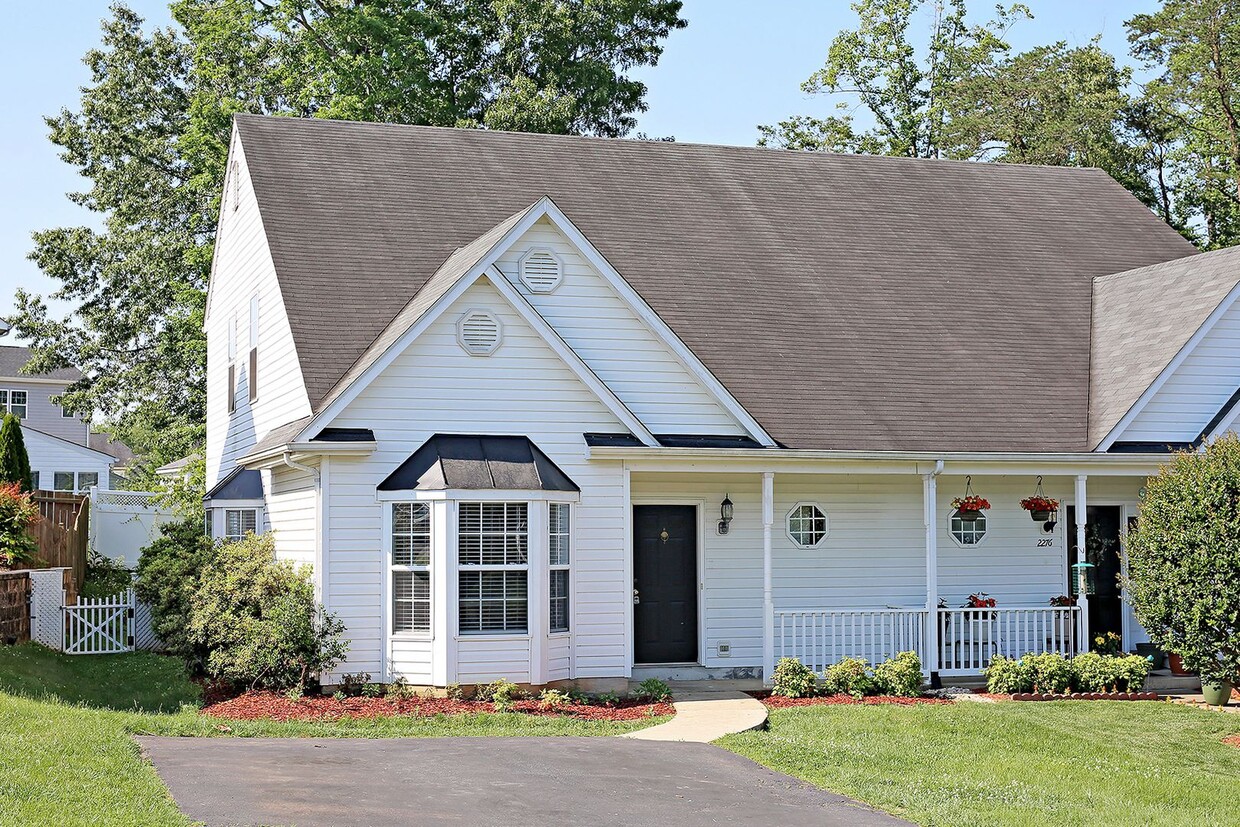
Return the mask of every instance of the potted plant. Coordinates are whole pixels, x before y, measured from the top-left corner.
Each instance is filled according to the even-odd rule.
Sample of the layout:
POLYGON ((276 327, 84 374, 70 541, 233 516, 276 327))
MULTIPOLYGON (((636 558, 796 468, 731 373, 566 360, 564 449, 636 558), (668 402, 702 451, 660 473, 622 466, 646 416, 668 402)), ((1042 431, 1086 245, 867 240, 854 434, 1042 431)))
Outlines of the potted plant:
MULTIPOLYGON (((1054 635, 1057 640, 1063 642, 1070 642, 1074 635, 1074 621, 1071 611, 1070 612, 1056 613, 1054 635)), ((1077 605, 1077 597, 1070 595, 1060 595, 1051 598, 1048 602, 1050 606, 1060 608, 1069 608, 1077 605)))
POLYGON ((1225 706, 1229 704, 1233 686, 1231 680, 1218 676, 1206 677, 1203 673, 1202 680, 1202 690, 1204 702, 1211 706, 1225 706))
POLYGON ((1020 500, 1021 507, 1030 513, 1032 518, 1036 522, 1056 522, 1059 503, 1057 499, 1036 495, 1020 500))
POLYGON ((1165 668, 1166 654, 1157 644, 1147 642, 1136 644, 1136 650, 1137 654, 1145 658, 1150 662, 1152 670, 1160 670, 1165 668))
POLYGON ((955 516, 964 522, 969 523, 975 522, 983 516, 982 512, 991 507, 989 501, 973 492, 971 488, 971 477, 966 477, 966 490, 964 495, 953 499, 951 504, 955 512, 955 516))

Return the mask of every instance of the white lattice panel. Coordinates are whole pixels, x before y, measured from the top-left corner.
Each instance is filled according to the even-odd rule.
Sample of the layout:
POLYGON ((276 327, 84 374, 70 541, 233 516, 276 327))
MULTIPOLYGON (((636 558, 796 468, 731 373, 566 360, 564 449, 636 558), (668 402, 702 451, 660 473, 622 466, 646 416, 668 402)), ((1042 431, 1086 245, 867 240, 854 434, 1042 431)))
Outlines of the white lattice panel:
POLYGON ((34 570, 30 572, 31 590, 31 637, 33 641, 57 650, 62 650, 64 645, 63 620, 63 607, 65 595, 63 587, 63 569, 34 570))
POLYGON ((143 509, 148 508, 157 496, 150 492, 146 492, 111 490, 105 490, 99 489, 94 492, 95 500, 94 505, 110 505, 127 508, 136 508, 143 509))

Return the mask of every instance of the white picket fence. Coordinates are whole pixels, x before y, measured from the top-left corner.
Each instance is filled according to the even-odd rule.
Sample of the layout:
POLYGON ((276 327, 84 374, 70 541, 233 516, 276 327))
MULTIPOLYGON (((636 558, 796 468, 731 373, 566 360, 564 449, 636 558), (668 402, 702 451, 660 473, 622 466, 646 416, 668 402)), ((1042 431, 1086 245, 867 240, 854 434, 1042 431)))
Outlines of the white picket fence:
POLYGON ((111 654, 134 651, 136 602, 133 590, 128 589, 119 594, 97 599, 79 598, 78 604, 64 606, 64 630, 65 634, 64 653, 69 654, 111 654))

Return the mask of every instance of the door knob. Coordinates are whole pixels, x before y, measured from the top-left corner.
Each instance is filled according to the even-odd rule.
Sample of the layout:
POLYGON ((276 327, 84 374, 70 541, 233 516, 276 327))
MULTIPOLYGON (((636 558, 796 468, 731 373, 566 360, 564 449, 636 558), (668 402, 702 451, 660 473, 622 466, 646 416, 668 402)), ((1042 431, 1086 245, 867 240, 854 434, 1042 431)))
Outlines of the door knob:
POLYGON ((633 601, 634 605, 640 604, 640 598, 638 589, 635 588, 633 591, 633 601))

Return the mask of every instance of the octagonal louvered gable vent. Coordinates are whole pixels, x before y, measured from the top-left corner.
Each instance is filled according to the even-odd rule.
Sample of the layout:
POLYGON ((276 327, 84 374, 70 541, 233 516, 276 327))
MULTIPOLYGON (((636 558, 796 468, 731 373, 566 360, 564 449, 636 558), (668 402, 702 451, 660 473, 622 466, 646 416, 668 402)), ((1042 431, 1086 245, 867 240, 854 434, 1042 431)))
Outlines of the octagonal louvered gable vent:
POLYGON ((502 325, 492 313, 484 310, 474 309, 466 312, 458 323, 458 340, 463 349, 472 355, 484 356, 492 354, 502 342, 502 325))
POLYGON ((520 261, 519 276, 522 282, 532 293, 548 293, 553 291, 561 284, 563 277, 562 263, 557 255, 550 250, 534 249, 526 253, 520 261))

